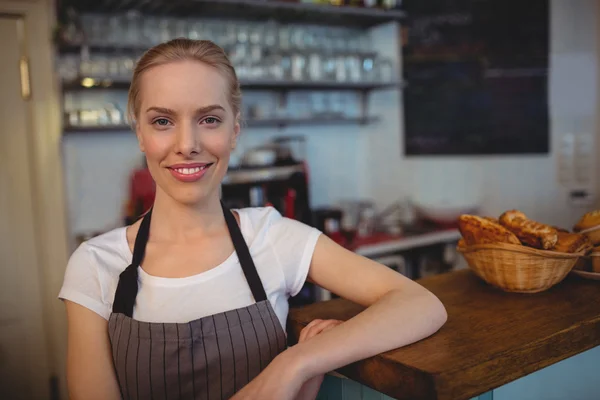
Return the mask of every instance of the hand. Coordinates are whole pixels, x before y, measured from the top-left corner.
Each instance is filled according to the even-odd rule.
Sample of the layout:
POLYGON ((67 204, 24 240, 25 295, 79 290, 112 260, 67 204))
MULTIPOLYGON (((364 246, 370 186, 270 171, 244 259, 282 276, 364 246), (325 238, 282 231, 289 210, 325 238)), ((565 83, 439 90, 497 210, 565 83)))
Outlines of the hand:
MULTIPOLYGON (((315 399, 325 375, 314 376, 306 381, 299 371, 299 366, 291 360, 286 350, 273 360, 259 375, 233 396, 230 400, 254 400, 258 399, 265 400, 304 400, 315 399)), ((344 321, 332 320, 314 320, 305 327, 301 332, 299 339, 299 343, 304 342, 323 332, 324 332, 342 323, 344 321)))
MULTIPOLYGON (((306 341, 321 333, 341 324, 344 321, 334 320, 324 320, 316 319, 311 322, 301 331, 298 343, 301 343, 306 341)), ((295 399, 298 400, 312 400, 316 399, 322 383, 324 379, 324 375, 317 375, 304 383, 301 388, 295 399)))
POLYGON ((294 400, 296 395, 299 391, 307 377, 302 375, 300 363, 286 350, 273 359, 269 365, 256 377, 233 396, 230 400, 294 400))

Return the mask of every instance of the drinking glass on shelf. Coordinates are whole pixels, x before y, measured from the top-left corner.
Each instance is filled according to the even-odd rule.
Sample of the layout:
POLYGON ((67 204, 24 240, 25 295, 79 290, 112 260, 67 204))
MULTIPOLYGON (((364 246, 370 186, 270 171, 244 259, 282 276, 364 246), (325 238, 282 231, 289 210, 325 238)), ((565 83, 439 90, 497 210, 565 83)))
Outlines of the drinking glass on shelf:
POLYGON ((107 44, 114 45, 122 44, 123 38, 125 34, 123 27, 125 26, 124 16, 120 15, 109 15, 107 22, 107 31, 106 40, 107 44))
POLYGON ((263 45, 264 43, 265 30, 263 24, 257 23, 251 23, 253 24, 249 24, 249 41, 251 45, 263 45))
POLYGON ((376 78, 382 82, 390 82, 394 79, 393 66, 391 60, 379 57, 375 58, 376 78))
POLYGON ((305 35, 306 33, 304 28, 300 26, 293 26, 290 30, 290 45, 292 49, 304 49, 305 47, 305 35))
POLYGON ((326 92, 311 92, 310 96, 311 108, 311 114, 314 116, 327 116, 329 107, 328 102, 328 98, 326 92))
POLYGON ((361 76, 362 80, 371 82, 377 80, 374 62, 374 57, 371 55, 366 55, 361 58, 361 76))
POLYGON ((301 81, 305 79, 306 71, 306 57, 300 53, 296 53, 291 55, 291 79, 297 81, 301 81))
POLYGON ((95 14, 83 14, 81 18, 84 31, 86 38, 86 42, 91 45, 97 45, 102 44, 106 41, 106 37, 107 33, 106 30, 107 22, 105 17, 103 16, 95 14))
POLYGON ((265 24, 264 35, 264 46, 269 49, 272 49, 276 47, 278 43, 278 30, 279 28, 276 22, 270 20, 265 24))
POLYGON ((364 34, 360 31, 351 31, 350 34, 349 38, 347 42, 347 50, 352 53, 357 53, 361 51, 361 39, 364 34))
POLYGON ((222 42, 222 46, 226 48, 230 48, 235 45, 236 41, 236 27, 235 23, 231 22, 224 23, 224 29, 222 33, 222 38, 219 39, 220 43, 222 42))
POLYGON ((264 64, 266 69, 266 74, 265 78, 276 80, 281 80, 285 79, 284 70, 282 62, 282 56, 278 54, 274 54, 265 58, 264 64))
POLYGON ((225 24, 216 21, 210 20, 212 21, 205 21, 205 25, 204 34, 202 39, 206 40, 210 40, 222 47, 224 46, 224 40, 226 33, 226 28, 225 24))
POLYGON ((348 38, 345 33, 345 32, 340 30, 338 31, 331 31, 332 38, 333 44, 333 50, 337 52, 343 52, 347 51, 347 42, 348 38))
POLYGON ((365 33, 364 33, 360 36, 359 41, 359 52, 362 53, 367 53, 372 51, 373 50, 371 40, 369 35, 365 33))
POLYGON ((336 79, 336 58, 335 56, 330 54, 325 59, 323 65, 323 76, 324 80, 331 81, 335 81, 336 79))
POLYGON ((106 77, 107 77, 111 79, 118 79, 120 75, 120 67, 118 58, 113 56, 107 59, 107 72, 106 77))
POLYGON ((236 34, 236 39, 237 43, 245 46, 248 45, 250 38, 250 24, 246 23, 240 23, 237 25, 236 34))
POLYGON ((345 100, 343 94, 339 92, 333 91, 328 93, 328 99, 329 111, 331 115, 336 116, 343 116, 345 112, 345 100))
POLYGON ((317 41, 316 32, 315 32, 313 27, 309 27, 311 28, 306 29, 303 37, 304 39, 304 48, 313 50, 317 48, 317 41))
POLYGON ((65 82, 69 82, 73 81, 77 79, 79 74, 79 67, 80 61, 79 57, 75 56, 62 56, 58 61, 58 71, 61 81, 65 82))
POLYGON ((119 58, 118 62, 119 68, 119 79, 125 80, 129 80, 132 76, 134 67, 135 66, 135 62, 133 58, 129 56, 124 56, 119 58))
POLYGON ((187 25, 187 37, 191 39, 196 40, 202 39, 202 33, 203 28, 202 21, 194 18, 193 19, 189 19, 187 25))
POLYGON ((335 57, 335 80, 339 82, 346 82, 348 79, 348 75, 346 67, 346 60, 345 56, 341 55, 339 55, 335 57))
POLYGON ((172 37, 172 33, 170 19, 168 18, 162 17, 158 19, 158 33, 157 35, 159 39, 159 42, 164 42, 169 41, 172 37))
POLYGON ((186 37, 188 33, 187 20, 182 18, 174 18, 172 21, 172 32, 173 38, 177 38, 186 37))
POLYGON ((142 22, 140 13, 136 11, 129 11, 123 18, 124 25, 123 26, 123 32, 124 34, 122 40, 123 43, 130 46, 138 46, 141 44, 142 30, 142 22))
POLYGON ((283 76, 283 79, 287 80, 291 80, 292 78, 292 60, 290 56, 286 54, 285 54, 280 57, 280 63, 283 76))
POLYGON ((309 79, 313 81, 323 81, 324 77, 323 59, 322 54, 317 52, 312 52, 308 57, 308 63, 307 74, 309 79))
POLYGON ((280 51, 286 51, 290 49, 291 45, 291 31, 289 27, 287 26, 280 26, 278 30, 278 44, 277 46, 280 51))
POLYGON ((108 72, 108 58, 103 55, 99 55, 91 58, 90 61, 90 70, 88 76, 97 79, 101 79, 106 77, 108 72))
POLYGON ((348 55, 345 57, 346 73, 347 77, 349 81, 357 82, 361 80, 361 65, 359 57, 356 55, 348 55))
POLYGON ((249 54, 249 61, 254 64, 258 63, 262 60, 263 56, 263 47, 258 45, 251 45, 249 48, 250 53, 249 54))

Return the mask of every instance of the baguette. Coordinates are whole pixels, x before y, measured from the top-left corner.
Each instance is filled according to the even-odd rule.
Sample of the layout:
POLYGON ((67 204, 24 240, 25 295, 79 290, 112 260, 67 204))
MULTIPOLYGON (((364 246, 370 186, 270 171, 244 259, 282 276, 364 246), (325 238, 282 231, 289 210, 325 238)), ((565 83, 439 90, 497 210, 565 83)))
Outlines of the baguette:
POLYGON ((556 229, 550 226, 528 219, 525 214, 517 210, 511 210, 502 214, 499 219, 500 224, 517 236, 522 243, 535 248, 547 250, 552 249, 556 244, 558 240, 558 233, 556 229))
POLYGON ((483 218, 491 222, 493 222, 497 224, 499 224, 499 220, 496 218, 488 216, 484 216, 483 218))
POLYGON ((470 245, 496 243, 509 243, 519 245, 521 244, 518 238, 512 233, 501 225, 487 219, 477 216, 464 214, 459 219, 459 229, 466 245, 470 245))

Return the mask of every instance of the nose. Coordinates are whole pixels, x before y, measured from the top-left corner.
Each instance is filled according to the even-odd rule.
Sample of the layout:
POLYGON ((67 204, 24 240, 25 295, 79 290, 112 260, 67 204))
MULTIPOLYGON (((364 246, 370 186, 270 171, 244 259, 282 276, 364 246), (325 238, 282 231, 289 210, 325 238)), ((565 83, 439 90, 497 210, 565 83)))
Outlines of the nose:
POLYGON ((188 123, 184 124, 180 124, 176 134, 176 152, 181 155, 188 157, 192 156, 200 152, 200 144, 199 131, 196 126, 192 123, 188 123))

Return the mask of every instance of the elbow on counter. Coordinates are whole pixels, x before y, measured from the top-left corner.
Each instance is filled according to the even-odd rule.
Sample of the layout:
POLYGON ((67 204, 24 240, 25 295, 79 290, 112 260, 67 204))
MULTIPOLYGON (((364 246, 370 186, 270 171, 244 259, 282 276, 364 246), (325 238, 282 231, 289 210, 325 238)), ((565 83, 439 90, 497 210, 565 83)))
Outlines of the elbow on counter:
POLYGON ((413 296, 411 303, 413 311, 411 312, 414 323, 416 336, 414 341, 422 340, 436 333, 447 322, 448 316, 445 306, 437 296, 428 290, 420 286, 418 294, 413 296))
POLYGON ((445 307, 438 297, 431 292, 427 291, 429 299, 428 312, 429 317, 431 321, 432 331, 427 336, 431 335, 438 331, 447 321, 448 315, 445 307))

